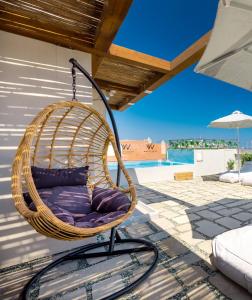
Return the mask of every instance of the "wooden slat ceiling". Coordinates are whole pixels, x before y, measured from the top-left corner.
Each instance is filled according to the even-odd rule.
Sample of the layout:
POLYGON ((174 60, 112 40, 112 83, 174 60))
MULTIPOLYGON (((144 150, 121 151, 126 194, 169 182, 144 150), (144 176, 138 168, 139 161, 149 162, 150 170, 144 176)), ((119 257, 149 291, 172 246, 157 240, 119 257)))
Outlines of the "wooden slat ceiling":
POLYGON ((162 84, 168 81, 188 67, 197 62, 203 54, 210 37, 210 32, 203 36, 192 45, 174 59, 172 61, 168 61, 151 56, 112 44, 109 49, 107 54, 103 58, 100 63, 94 76, 96 80, 104 90, 110 91, 114 90, 113 96, 110 96, 109 103, 113 109, 122 111, 134 104, 141 99, 155 90, 162 84))
POLYGON ((92 54, 92 70, 93 76, 99 85, 107 92, 113 91, 113 96, 110 97, 109 102, 112 108, 118 110, 124 110, 135 103, 181 71, 198 60, 202 54, 209 38, 209 33, 202 38, 171 62, 129 49, 112 44, 112 42, 122 23, 126 15, 133 0, 52 0, 48 1, 44 0, 0 0, 0 30, 6 31, 26 36, 48 42, 61 46, 90 53, 92 54))

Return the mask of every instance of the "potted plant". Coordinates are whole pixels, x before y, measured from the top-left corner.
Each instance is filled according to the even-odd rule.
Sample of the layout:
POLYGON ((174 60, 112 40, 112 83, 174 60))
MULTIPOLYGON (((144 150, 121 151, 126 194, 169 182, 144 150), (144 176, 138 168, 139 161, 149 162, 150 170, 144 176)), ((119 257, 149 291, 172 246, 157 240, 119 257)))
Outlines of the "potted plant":
POLYGON ((234 170, 235 162, 234 160, 230 159, 229 159, 227 163, 227 167, 228 171, 234 170))

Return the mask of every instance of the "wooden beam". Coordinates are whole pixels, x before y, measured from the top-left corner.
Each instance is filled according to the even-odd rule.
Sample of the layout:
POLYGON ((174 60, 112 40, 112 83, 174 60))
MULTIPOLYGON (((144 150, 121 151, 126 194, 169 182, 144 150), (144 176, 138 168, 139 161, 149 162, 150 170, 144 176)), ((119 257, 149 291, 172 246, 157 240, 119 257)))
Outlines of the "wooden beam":
POLYGON ((151 92, 166 82, 185 69, 198 61, 201 57, 207 45, 210 38, 211 32, 209 32, 203 36, 192 45, 179 55, 173 60, 171 62, 171 70, 162 76, 150 81, 145 87, 145 91, 143 90, 134 98, 127 103, 124 104, 119 107, 119 110, 122 111, 129 107, 129 103, 134 103, 138 101, 147 95, 146 90, 151 92))
POLYGON ((99 79, 95 79, 96 83, 103 89, 108 90, 114 90, 119 91, 123 93, 128 95, 137 96, 139 93, 139 91, 135 88, 125 85, 108 81, 103 80, 99 79))
POLYGON ((107 0, 105 3, 103 12, 102 16, 102 20, 96 31, 94 47, 97 50, 104 53, 103 55, 97 56, 92 58, 92 74, 94 78, 96 74, 98 69, 98 68, 102 61, 104 55, 108 50, 120 27, 128 12, 133 0, 107 0))
POLYGON ((123 104, 119 106, 119 110, 122 111, 124 110, 134 103, 135 103, 144 97, 150 94, 155 89, 163 83, 170 79, 170 75, 167 73, 168 74, 163 75, 162 74, 160 78, 160 75, 153 79, 145 85, 145 88, 135 97, 128 102, 123 104))
POLYGON ((107 56, 119 61, 130 64, 131 65, 138 66, 160 72, 165 73, 171 70, 171 64, 169 61, 152 56, 144 53, 133 50, 120 46, 113 44, 112 44, 109 49, 107 56))
POLYGON ((104 55, 103 52, 101 56, 93 54, 91 58, 92 68, 92 76, 94 79, 96 75, 99 67, 102 62, 102 61, 104 57, 104 55))
POLYGON ((114 104, 109 104, 110 108, 114 110, 119 110, 119 106, 114 104))
POLYGON ((198 61, 202 55, 209 41, 211 33, 211 31, 210 31, 204 35, 192 45, 174 59, 171 62, 171 68, 173 72, 176 71, 175 74, 176 74, 191 65, 198 61))
POLYGON ((106 0, 104 10, 102 16, 102 21, 100 25, 97 29, 95 40, 95 48, 103 52, 107 52, 112 42, 122 23, 128 12, 133 0, 106 0))

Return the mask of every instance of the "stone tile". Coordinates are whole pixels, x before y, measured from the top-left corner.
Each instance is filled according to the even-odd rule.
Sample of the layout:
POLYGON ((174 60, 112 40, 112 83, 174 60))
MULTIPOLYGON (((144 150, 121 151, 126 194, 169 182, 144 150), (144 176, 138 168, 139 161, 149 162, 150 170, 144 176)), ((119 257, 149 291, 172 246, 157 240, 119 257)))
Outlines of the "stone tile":
POLYGON ((210 255, 212 252, 212 240, 206 240, 202 242, 197 245, 198 248, 203 251, 207 254, 210 255))
POLYGON ((236 220, 236 219, 229 217, 223 217, 223 218, 216 220, 216 223, 220 224, 230 229, 234 229, 237 228, 241 226, 241 222, 236 220))
POLYGON ((233 203, 230 203, 225 206, 228 207, 233 207, 240 206, 247 203, 247 200, 243 201, 245 200, 240 199, 236 199, 233 203))
POLYGON ((147 224, 140 224, 136 223, 131 226, 126 227, 126 230, 130 236, 135 237, 143 237, 154 233, 151 229, 147 224))
POLYGON ((213 291, 211 291, 207 285, 207 284, 203 283, 205 284, 201 284, 195 287, 188 292, 187 295, 189 299, 190 300, 216 300, 217 298, 213 291))
POLYGON ((92 285, 92 292, 93 300, 103 299, 103 298, 107 297, 112 294, 121 289, 125 286, 120 275, 115 275, 117 276, 113 276, 110 278, 100 281, 99 282, 92 285))
POLYGON ((219 205, 212 207, 209 205, 208 206, 211 211, 218 212, 218 214, 220 210, 225 209, 225 206, 221 205, 219 205))
POLYGON ((185 255, 172 260, 172 261, 169 262, 169 266, 172 268, 179 269, 184 269, 188 267, 188 266, 197 262, 200 260, 201 260, 201 258, 192 252, 185 254, 185 255))
POLYGON ((157 217, 159 218, 154 217, 156 218, 152 218, 152 222, 158 226, 159 228, 164 229, 169 229, 175 227, 175 224, 171 222, 171 221, 166 218, 162 217, 157 217))
POLYGON ((250 213, 244 212, 240 212, 242 213, 234 214, 233 217, 241 221, 247 221, 252 219, 252 214, 250 213))
MULTIPOLYGON (((232 203, 237 199, 222 199, 218 201, 219 203, 220 204, 227 205, 232 203)), ((231 194, 231 191, 230 192, 231 194)))
POLYGON ((194 223, 198 226, 197 231, 198 231, 206 235, 207 236, 212 238, 221 233, 225 232, 226 230, 225 228, 214 223, 206 220, 204 220, 194 223))
POLYGON ((163 251, 169 256, 172 257, 182 254, 188 251, 188 248, 187 248, 181 243, 175 239, 171 237, 167 239, 160 242, 158 245, 161 249, 163 251))
POLYGON ((150 265, 153 261, 154 256, 153 252, 140 252, 135 254, 140 264, 150 265))
POLYGON ((162 202, 167 206, 169 207, 173 207, 179 205, 181 205, 176 201, 169 200, 167 201, 162 202))
POLYGON ((179 216, 179 213, 173 211, 169 209, 162 209, 161 211, 160 209, 159 215, 165 217, 170 218, 174 218, 179 216))
POLYGON ((134 295, 137 295, 137 299, 146 300, 163 299, 167 299, 173 296, 182 291, 182 288, 173 275, 168 272, 167 270, 160 266, 158 266, 150 276, 138 287, 133 291, 134 295))
POLYGON ((201 206, 196 206, 189 209, 187 212, 194 213, 196 213, 200 211, 205 210, 205 207, 203 207, 200 205, 201 206))
POLYGON ((170 236, 176 237, 178 233, 178 231, 174 228, 176 227, 168 229, 164 228, 164 232, 165 230, 168 234, 170 236))
POLYGON ((61 296, 60 297, 61 300, 83 300, 87 299, 87 295, 86 288, 84 287, 80 288, 79 288, 71 292, 65 294, 61 296))
POLYGON ((126 254, 126 255, 114 257, 101 263, 96 264, 90 267, 79 270, 66 275, 59 278, 57 277, 53 280, 41 284, 40 289, 40 298, 46 298, 56 293, 65 292, 72 290, 89 281, 97 279, 101 276, 104 276, 106 273, 117 272, 121 270, 132 262, 130 255, 126 254))
POLYGON ((223 294, 231 299, 236 300, 251 300, 251 294, 250 294, 243 288, 238 285, 234 282, 229 279, 225 276, 220 273, 218 273, 214 276, 209 278, 209 282, 215 287, 220 290, 223 294))
POLYGON ((201 217, 197 215, 192 213, 187 213, 189 221, 191 222, 192 221, 199 220, 200 218, 201 217))
POLYGON ((187 224, 184 224, 176 226, 176 230, 182 233, 184 232, 191 231, 192 231, 192 225, 189 223, 185 223, 187 224))
POLYGON ((41 277, 40 282, 41 283, 55 279, 55 275, 59 277, 66 274, 71 272, 77 270, 79 265, 80 260, 74 260, 72 261, 68 261, 63 264, 60 265, 55 267, 41 277))
POLYGON ((234 214, 243 211, 239 208, 235 208, 237 207, 233 208, 227 208, 219 210, 218 213, 224 216, 230 216, 234 214))
POLYGON ((168 237, 168 234, 166 232, 162 231, 157 233, 156 233, 149 236, 150 240, 155 241, 153 242, 159 241, 168 237))
POLYGON ((182 205, 177 205, 179 206, 174 206, 173 205, 172 210, 181 214, 182 213, 183 213, 186 208, 186 206, 182 205))
MULTIPOLYGON (((88 264, 90 264, 90 265, 98 263, 103 261, 107 259, 107 258, 105 255, 104 257, 88 258, 87 259, 88 264)), ((91 250, 86 252, 87 253, 93 253, 106 251, 105 247, 101 247, 101 248, 91 250)))
POLYGON ((201 267, 197 266, 189 266, 189 267, 183 270, 176 273, 179 278, 185 283, 183 284, 190 286, 201 280, 205 279, 208 275, 201 267))
POLYGON ((198 215, 202 217, 210 220, 214 220, 220 218, 221 216, 217 214, 216 213, 206 209, 207 210, 204 210, 197 212, 198 215))
POLYGON ((187 243, 187 244, 191 246, 195 246, 196 245, 206 239, 205 238, 205 237, 197 232, 193 231, 189 231, 178 235, 178 238, 182 240, 187 243))
POLYGON ((157 202, 159 203, 155 203, 149 204, 150 207, 157 210, 160 210, 166 207, 166 205, 162 202, 157 202))
POLYGON ((251 202, 240 207, 243 209, 247 210, 248 209, 252 209, 252 201, 249 201, 251 202))
POLYGON ((209 204, 208 203, 208 208, 212 208, 211 209, 215 207, 219 207, 222 206, 218 203, 220 202, 213 202, 209 204))
POLYGON ((173 218, 173 221, 177 223, 178 224, 184 224, 189 222, 188 216, 186 215, 182 215, 184 216, 181 216, 173 218))

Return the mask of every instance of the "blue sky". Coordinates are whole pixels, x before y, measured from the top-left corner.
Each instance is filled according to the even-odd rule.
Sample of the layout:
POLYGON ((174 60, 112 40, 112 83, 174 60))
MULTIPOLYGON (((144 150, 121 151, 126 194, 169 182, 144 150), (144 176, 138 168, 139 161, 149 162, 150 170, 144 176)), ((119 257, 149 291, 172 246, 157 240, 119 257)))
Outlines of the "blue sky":
MULTIPOLYGON (((149 136, 154 140, 181 138, 234 138, 236 133, 232 130, 206 128, 210 121, 237 110, 252 115, 252 94, 245 90, 228 84, 193 72, 194 66, 192 66, 153 92, 125 111, 115 113, 121 139, 141 139, 149 136)), ((217 9, 218 0, 195 0, 191 1, 185 0, 135 0, 113 43, 155 56, 169 60, 174 58, 204 34, 212 28, 217 9)), ((241 134, 243 145, 251 145, 252 135, 252 129, 244 129, 241 134)))

